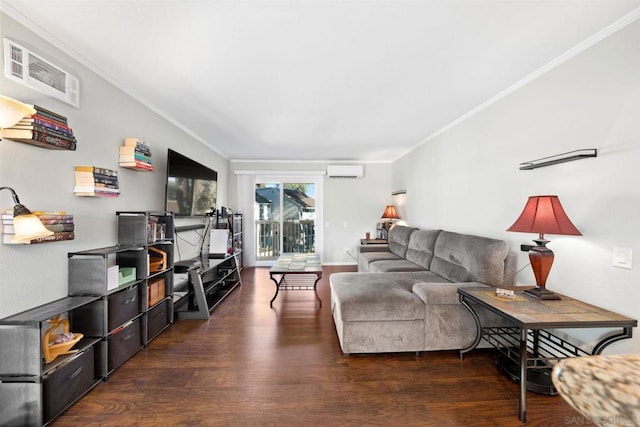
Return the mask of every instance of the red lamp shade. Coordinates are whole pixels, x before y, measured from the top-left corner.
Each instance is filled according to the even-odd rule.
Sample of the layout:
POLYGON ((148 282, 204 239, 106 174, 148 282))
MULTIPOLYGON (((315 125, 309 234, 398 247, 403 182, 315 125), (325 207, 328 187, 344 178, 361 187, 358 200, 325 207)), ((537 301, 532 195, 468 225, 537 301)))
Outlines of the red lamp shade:
POLYGON ((397 213, 396 209, 394 205, 387 205, 381 217, 383 219, 398 219, 400 218, 397 213))
POLYGON ((534 233, 539 233, 539 238, 533 240, 538 244, 530 249, 529 256, 536 280, 537 288, 525 291, 528 295, 544 300, 551 299, 559 299, 561 298, 545 288, 547 278, 554 260, 554 254, 546 245, 549 241, 544 239, 544 234, 575 235, 582 235, 570 220, 566 214, 557 196, 553 195, 530 196, 520 216, 507 231, 534 233))
POLYGON ((535 233, 541 234, 541 239, 544 234, 575 235, 582 235, 570 220, 564 210, 557 196, 553 195, 547 195, 543 196, 530 196, 520 216, 515 222, 507 231, 535 233))

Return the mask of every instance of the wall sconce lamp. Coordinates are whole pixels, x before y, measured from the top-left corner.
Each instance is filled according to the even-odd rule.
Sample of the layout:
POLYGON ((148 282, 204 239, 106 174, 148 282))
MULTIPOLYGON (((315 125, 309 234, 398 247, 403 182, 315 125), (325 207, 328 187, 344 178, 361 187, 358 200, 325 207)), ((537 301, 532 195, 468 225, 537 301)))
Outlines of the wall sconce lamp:
POLYGON ((544 234, 573 235, 582 235, 579 230, 575 227, 566 214, 557 196, 553 195, 530 196, 520 216, 507 231, 532 233, 539 233, 539 238, 533 240, 537 245, 530 249, 529 256, 536 280, 537 287, 523 292, 529 295, 542 300, 560 300, 559 296, 545 288, 547 278, 554 260, 554 254, 546 245, 549 241, 544 238, 544 234))
POLYGON ((26 116, 37 113, 33 106, 26 104, 5 96, 0 95, 0 130, 6 128, 13 126, 26 116))
POLYGON ((33 214, 30 210, 20 203, 19 199, 15 191, 9 187, 0 187, 0 190, 8 190, 11 192, 14 203, 13 222, 15 233, 12 243, 28 243, 33 239, 50 236, 53 232, 45 228, 37 216, 33 214))

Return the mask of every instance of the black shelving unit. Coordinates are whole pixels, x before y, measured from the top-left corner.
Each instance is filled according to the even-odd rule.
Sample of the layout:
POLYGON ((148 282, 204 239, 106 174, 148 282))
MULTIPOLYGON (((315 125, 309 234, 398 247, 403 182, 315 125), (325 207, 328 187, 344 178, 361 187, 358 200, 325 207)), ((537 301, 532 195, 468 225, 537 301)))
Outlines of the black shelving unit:
POLYGON ((176 295, 174 299, 174 309, 177 319, 208 319, 211 311, 220 303, 237 287, 241 285, 240 270, 236 254, 232 254, 223 259, 210 259, 205 257, 193 261, 193 266, 188 270, 186 278, 180 282, 176 281, 176 295))
POLYGON ((70 319, 70 332, 79 333, 82 325, 73 322, 73 314, 101 302, 99 297, 83 296, 85 297, 66 297, 0 320, 0 400, 2 407, 0 414, 0 425, 38 426, 47 424, 78 400, 101 381, 102 360, 99 356, 103 343, 100 339, 84 337, 72 347, 73 353, 58 356, 48 364, 43 358, 43 335, 50 326, 47 321, 57 316, 70 319))

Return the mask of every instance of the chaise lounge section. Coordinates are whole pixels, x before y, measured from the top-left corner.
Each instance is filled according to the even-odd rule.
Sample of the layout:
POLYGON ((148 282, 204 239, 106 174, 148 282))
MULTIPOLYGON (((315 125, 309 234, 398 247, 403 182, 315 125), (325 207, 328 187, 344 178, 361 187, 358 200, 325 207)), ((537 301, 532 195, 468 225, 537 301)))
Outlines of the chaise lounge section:
MULTIPOLYGON (((358 272, 332 274, 330 278, 332 314, 343 353, 368 353, 449 350, 465 348, 473 342, 476 336, 475 322, 466 308, 460 304, 457 292, 458 287, 483 286, 501 287, 511 285, 515 274, 514 261, 506 243, 501 240, 441 230, 425 230, 397 225, 390 230, 388 246, 363 246, 359 255, 358 272)), ((483 324, 498 325, 503 323, 497 316, 477 308, 483 324)))

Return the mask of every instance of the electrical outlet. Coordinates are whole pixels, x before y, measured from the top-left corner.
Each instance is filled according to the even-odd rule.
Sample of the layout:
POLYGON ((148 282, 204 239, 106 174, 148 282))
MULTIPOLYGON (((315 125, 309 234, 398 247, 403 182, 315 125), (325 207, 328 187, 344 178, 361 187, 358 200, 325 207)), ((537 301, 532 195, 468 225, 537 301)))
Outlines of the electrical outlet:
POLYGON ((348 255, 349 253, 350 255, 350 248, 347 247, 343 249, 343 252, 348 255))

